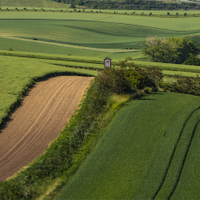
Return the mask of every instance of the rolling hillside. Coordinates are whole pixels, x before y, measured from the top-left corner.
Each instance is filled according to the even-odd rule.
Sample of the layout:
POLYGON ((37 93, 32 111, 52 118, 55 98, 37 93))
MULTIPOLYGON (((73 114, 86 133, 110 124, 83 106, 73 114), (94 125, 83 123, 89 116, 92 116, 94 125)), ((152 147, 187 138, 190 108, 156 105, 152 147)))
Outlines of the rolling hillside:
POLYGON ((58 199, 169 199, 200 199, 200 190, 198 182, 200 173, 199 168, 200 164, 198 158, 199 150, 198 146, 199 142, 199 121, 200 117, 199 102, 199 97, 188 95, 169 93, 152 94, 140 99, 131 101, 124 107, 119 112, 108 126, 102 138, 97 145, 95 149, 82 165, 74 176, 69 181, 58 199))
POLYGON ((0 26, 2 27, 0 31, 0 50, 7 50, 11 48, 15 51, 42 53, 65 55, 70 55, 90 57, 101 58, 109 57, 113 59, 123 59, 130 55, 133 58, 141 58, 142 43, 148 37, 157 35, 159 37, 177 37, 181 36, 188 37, 193 37, 198 43, 200 34, 199 27, 199 17, 179 18, 173 18, 151 17, 127 15, 118 15, 101 13, 57 12, 34 12, 14 11, 4 12, 4 11, 0 13, 0 26))

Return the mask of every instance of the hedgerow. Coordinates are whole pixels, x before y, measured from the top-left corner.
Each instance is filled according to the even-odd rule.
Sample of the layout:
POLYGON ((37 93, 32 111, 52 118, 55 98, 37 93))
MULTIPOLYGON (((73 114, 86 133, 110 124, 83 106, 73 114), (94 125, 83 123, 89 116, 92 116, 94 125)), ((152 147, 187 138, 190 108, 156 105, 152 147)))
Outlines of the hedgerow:
POLYGON ((193 95, 200 96, 200 77, 198 76, 195 78, 189 77, 185 77, 181 75, 177 75, 175 76, 176 82, 170 83, 166 83, 162 82, 159 84, 161 88, 163 88, 172 92, 176 92, 180 93, 189 94, 193 95))
POLYGON ((99 75, 96 79, 102 85, 107 88, 112 92, 118 94, 125 93, 139 89, 143 89, 146 87, 151 87, 156 88, 161 81, 163 77, 161 70, 158 68, 153 67, 144 69, 140 68, 139 68, 133 63, 128 63, 124 61, 119 63, 120 67, 114 68, 108 69, 110 68, 105 68, 99 75))

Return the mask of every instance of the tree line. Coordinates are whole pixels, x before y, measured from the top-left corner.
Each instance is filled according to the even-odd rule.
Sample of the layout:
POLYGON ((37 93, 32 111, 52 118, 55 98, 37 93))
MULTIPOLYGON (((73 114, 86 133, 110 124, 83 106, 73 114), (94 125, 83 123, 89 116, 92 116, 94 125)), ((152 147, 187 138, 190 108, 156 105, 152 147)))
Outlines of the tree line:
POLYGON ((52 0, 56 2, 69 4, 83 6, 93 9, 113 9, 132 10, 152 10, 150 9, 159 10, 196 10, 200 9, 200 4, 195 2, 177 2, 179 3, 173 2, 169 3, 161 1, 157 1, 153 0, 152 1, 142 0, 125 0, 121 1, 115 0, 116 1, 106 0, 100 0, 102 1, 94 0, 52 0))

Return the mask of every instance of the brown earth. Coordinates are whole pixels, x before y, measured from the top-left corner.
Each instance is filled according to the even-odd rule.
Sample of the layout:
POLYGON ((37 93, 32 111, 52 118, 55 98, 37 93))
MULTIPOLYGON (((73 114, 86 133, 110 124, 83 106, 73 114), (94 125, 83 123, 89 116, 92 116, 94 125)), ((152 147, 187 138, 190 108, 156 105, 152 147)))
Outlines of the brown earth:
POLYGON ((0 182, 5 180, 9 177, 13 175, 23 167, 27 165, 31 161, 40 156, 53 140, 57 137, 76 109, 82 97, 85 90, 93 78, 91 77, 69 76, 62 76, 53 78, 37 83, 33 89, 30 92, 28 96, 24 98, 22 105, 14 113, 11 117, 11 122, 10 120, 0 134, 0 182))

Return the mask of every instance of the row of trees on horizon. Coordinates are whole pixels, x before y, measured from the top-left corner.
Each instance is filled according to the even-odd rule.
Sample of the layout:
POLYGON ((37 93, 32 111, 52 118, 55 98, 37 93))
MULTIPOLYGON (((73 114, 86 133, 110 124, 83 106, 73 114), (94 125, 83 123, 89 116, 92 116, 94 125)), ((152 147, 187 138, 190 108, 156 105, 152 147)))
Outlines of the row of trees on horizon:
POLYGON ((134 10, 152 10, 150 9, 159 10, 199 10, 200 8, 200 3, 192 2, 174 2, 168 3, 163 1, 159 1, 151 0, 153 1, 141 0, 125 0, 121 1, 115 0, 116 1, 106 0, 99 1, 97 0, 52 0, 56 2, 69 4, 83 6, 93 9, 115 9, 134 10))

